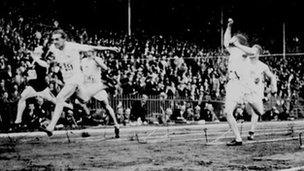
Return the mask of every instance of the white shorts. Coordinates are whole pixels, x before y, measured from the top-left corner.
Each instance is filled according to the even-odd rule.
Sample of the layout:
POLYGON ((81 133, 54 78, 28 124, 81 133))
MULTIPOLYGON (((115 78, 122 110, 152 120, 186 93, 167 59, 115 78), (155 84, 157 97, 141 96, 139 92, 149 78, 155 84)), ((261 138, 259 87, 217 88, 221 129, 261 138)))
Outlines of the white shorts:
MULTIPOLYGON (((77 94, 82 100, 87 101, 94 97, 99 100, 100 97, 101 99, 104 94, 107 94, 106 91, 104 91, 105 87, 107 87, 101 82, 97 83, 92 83, 82 84, 79 86, 77 94), (101 93, 99 92, 104 92, 105 93, 101 93)), ((107 96, 106 97, 107 99, 107 96)))
POLYGON ((263 96, 259 93, 252 91, 254 92, 248 93, 250 94, 245 94, 245 101, 248 103, 260 104, 263 105, 263 96))
POLYGON ((245 101, 251 103, 262 103, 263 97, 264 97, 263 92, 260 87, 252 85, 246 85, 245 88, 245 101))
POLYGON ((257 112, 258 115, 263 115, 264 113, 263 94, 262 96, 261 93, 256 91, 251 91, 250 93, 245 95, 245 99, 247 107, 246 111, 247 110, 249 114, 253 114, 251 112, 253 111, 257 112), (254 109, 256 110, 253 110, 254 109))
POLYGON ((246 91, 245 87, 244 86, 241 81, 237 80, 230 80, 226 85, 226 96, 225 100, 231 102, 240 103, 244 103, 244 99, 246 91))
POLYGON ((108 100, 108 93, 104 90, 99 91, 96 95, 93 96, 93 97, 98 100, 100 101, 104 101, 108 100))

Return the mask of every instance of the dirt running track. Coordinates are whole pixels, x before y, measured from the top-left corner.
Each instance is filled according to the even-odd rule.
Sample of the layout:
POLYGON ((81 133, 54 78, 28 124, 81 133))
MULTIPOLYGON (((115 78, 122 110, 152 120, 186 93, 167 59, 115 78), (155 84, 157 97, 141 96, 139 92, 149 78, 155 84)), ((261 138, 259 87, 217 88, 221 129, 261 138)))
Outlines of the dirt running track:
POLYGON ((304 164, 304 149, 299 148, 299 133, 304 131, 304 121, 289 121, 287 122, 265 122, 259 123, 257 131, 255 141, 247 141, 246 138, 249 127, 249 123, 239 123, 244 141, 244 145, 237 147, 228 147, 224 144, 233 137, 227 123, 196 125, 156 126, 148 126, 126 127, 121 127, 121 138, 114 139, 113 127, 97 127, 83 130, 55 131, 54 136, 49 138, 43 132, 0 134, 0 170, 135 170, 139 171, 146 170, 159 170, 163 171, 188 170, 276 170, 293 168, 295 170, 300 169, 304 164), (88 132, 90 136, 85 138, 80 135, 84 132, 88 132))

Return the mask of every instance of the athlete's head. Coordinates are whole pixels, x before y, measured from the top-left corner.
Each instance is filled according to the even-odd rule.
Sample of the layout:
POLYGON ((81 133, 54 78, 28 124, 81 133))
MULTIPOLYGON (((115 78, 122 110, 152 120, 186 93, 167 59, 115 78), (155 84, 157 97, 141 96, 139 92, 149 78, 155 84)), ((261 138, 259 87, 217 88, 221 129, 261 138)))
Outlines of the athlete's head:
POLYGON ((43 53, 43 47, 41 46, 39 46, 35 48, 33 54, 34 55, 41 57, 43 53))
POLYGON ((52 39, 54 44, 56 48, 61 49, 64 47, 64 44, 66 40, 67 36, 67 35, 63 30, 59 29, 60 30, 55 30, 52 35, 52 39))
POLYGON ((255 46, 254 44, 252 48, 255 50, 256 53, 250 58, 257 58, 258 59, 260 54, 262 54, 263 50, 261 46, 257 44, 255 44, 255 46))
POLYGON ((38 105, 41 106, 44 102, 43 98, 39 96, 36 97, 38 105))
POLYGON ((233 36, 236 37, 240 44, 246 46, 248 46, 248 42, 247 37, 243 34, 239 33, 233 36))
POLYGON ((142 99, 142 103, 144 103, 145 104, 148 99, 148 96, 145 94, 143 94, 142 97, 141 101, 142 99))
POLYGON ((84 52, 84 55, 88 58, 93 58, 95 56, 95 52, 93 51, 88 51, 84 52))

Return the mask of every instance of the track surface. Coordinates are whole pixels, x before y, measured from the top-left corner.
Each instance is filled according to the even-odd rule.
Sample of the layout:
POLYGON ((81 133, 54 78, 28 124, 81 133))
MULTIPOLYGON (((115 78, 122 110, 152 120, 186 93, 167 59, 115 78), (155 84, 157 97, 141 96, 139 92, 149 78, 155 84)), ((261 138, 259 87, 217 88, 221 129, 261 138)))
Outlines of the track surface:
POLYGON ((255 140, 251 141, 246 140, 247 134, 250 127, 250 123, 239 123, 239 127, 242 131, 242 136, 244 140, 244 145, 239 147, 226 147, 225 143, 232 140, 233 136, 227 123, 196 125, 152 126, 144 126, 122 127, 120 131, 121 136, 118 140, 114 138, 114 129, 111 127, 95 127, 83 130, 55 131, 54 136, 48 138, 44 132, 33 132, 4 134, 0 134, 0 170, 17 170, 21 169, 28 170, 61 169, 84 170, 192 170, 218 169, 239 170, 255 170, 259 169, 266 170, 286 169, 296 167, 300 167, 304 165, 304 151, 299 148, 299 141, 298 136, 300 132, 304 131, 304 121, 286 121, 284 122, 264 122, 258 123, 255 140), (88 132, 90 137, 81 137, 82 132, 88 132))

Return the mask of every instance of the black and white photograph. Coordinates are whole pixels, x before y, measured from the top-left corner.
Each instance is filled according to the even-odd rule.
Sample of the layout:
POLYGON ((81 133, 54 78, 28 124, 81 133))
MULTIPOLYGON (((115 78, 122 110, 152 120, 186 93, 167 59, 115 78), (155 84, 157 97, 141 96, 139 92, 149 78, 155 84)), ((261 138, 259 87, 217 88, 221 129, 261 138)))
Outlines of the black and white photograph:
POLYGON ((302 20, 304 4, 301 0, 280 1, 270 0, 215 0, 211 1, 199 0, 0 0, 0 170, 55 170, 156 171, 252 170, 272 170, 293 171, 304 170, 304 25, 302 20))

